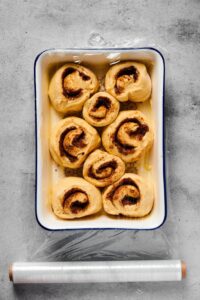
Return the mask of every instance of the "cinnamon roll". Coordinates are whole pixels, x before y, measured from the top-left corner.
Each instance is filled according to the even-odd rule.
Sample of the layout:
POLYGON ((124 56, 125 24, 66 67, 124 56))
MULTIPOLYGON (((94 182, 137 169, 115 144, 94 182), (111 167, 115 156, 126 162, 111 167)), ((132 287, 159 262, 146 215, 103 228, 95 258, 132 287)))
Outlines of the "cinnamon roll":
POLYGON ((105 78, 105 85, 106 91, 122 102, 128 101, 129 100, 135 102, 141 102, 145 101, 150 97, 151 93, 151 80, 146 68, 145 64, 129 61, 131 62, 123 62, 112 66, 108 71, 105 78))
POLYGON ((111 185, 107 187, 102 196, 104 209, 108 214, 115 215, 122 215, 130 217, 142 217, 148 215, 152 209, 154 200, 153 188, 146 183, 143 178, 135 174, 131 173, 127 173, 118 180, 118 181, 111 185))
POLYGON ((119 112, 119 110, 120 106, 118 101, 113 97, 109 94, 105 92, 98 92, 85 102, 84 106, 83 107, 83 116, 86 121, 92 125, 96 127, 100 127, 105 126, 113 122, 116 118, 119 112))
POLYGON ((68 167, 73 169, 75 168, 79 168, 90 152, 99 146, 100 142, 100 138, 96 130, 90 125, 85 121, 79 118, 75 117, 68 117, 58 122, 58 123, 53 130, 50 139, 50 151, 52 156, 56 163, 64 167, 68 167))
POLYGON ((149 149, 153 142, 153 133, 144 115, 139 111, 135 110, 129 111, 122 111, 114 122, 107 127, 104 131, 102 135, 102 141, 103 145, 107 152, 120 157, 126 162, 133 162, 141 158, 145 151, 149 149))
POLYGON ((51 80, 49 88, 49 96, 52 104, 55 109, 56 110, 61 113, 66 113, 76 111, 80 111, 85 101, 89 98, 91 94, 95 93, 99 87, 99 83, 96 76, 92 71, 87 68, 76 64, 70 63, 63 65, 60 69, 58 69, 51 80))
POLYGON ((118 157, 113 155, 111 155, 106 152, 100 150, 96 150, 92 153, 91 153, 84 163, 83 170, 83 176, 85 179, 93 184, 98 187, 104 187, 109 185, 115 182, 116 181, 124 174, 125 170, 125 165, 123 161, 118 157))
POLYGON ((60 180, 53 190, 52 197, 52 209, 56 216, 62 219, 71 219, 84 217, 98 212, 102 206, 101 194, 99 190, 94 186, 83 179, 78 177, 69 177, 60 180))

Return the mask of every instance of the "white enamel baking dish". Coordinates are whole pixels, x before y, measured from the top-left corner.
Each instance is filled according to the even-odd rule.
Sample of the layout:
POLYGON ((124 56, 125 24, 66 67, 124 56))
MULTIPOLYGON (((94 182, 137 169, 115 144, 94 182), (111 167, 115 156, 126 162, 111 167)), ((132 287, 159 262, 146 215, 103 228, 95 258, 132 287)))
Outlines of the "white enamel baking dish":
POLYGON ((35 198, 36 212, 36 217, 39 224, 46 229, 51 230, 84 229, 155 229, 161 226, 164 222, 166 218, 166 195, 164 141, 164 88, 165 72, 164 59, 161 53, 157 50, 153 48, 131 48, 127 49, 57 49, 47 50, 41 53, 36 57, 34 67, 35 93, 36 133, 36 194, 35 198), (152 95, 150 100, 138 105, 138 109, 144 112, 149 119, 154 129, 155 135, 154 145, 151 151, 141 162, 138 169, 138 173, 142 175, 154 185, 155 195, 155 202, 152 212, 147 216, 143 218, 138 218, 110 217, 104 213, 86 218, 68 221, 57 218, 54 214, 51 208, 50 197, 51 186, 60 178, 67 175, 74 175, 73 171, 69 174, 65 174, 53 161, 49 152, 49 135, 52 127, 61 117, 54 110, 50 104, 48 96, 48 89, 49 81, 55 70, 65 63, 70 62, 80 63, 92 69, 101 80, 110 64, 119 61, 128 61, 126 60, 140 61, 146 64, 152 80, 152 95))

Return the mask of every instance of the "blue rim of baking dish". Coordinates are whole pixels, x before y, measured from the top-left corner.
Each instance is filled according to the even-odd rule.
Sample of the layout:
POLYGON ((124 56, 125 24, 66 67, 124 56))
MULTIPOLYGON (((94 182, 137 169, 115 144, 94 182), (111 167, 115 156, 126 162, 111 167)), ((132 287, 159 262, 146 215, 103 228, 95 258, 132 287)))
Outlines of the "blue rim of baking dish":
POLYGON ((61 231, 84 230, 147 230, 155 230, 160 228, 165 223, 167 216, 167 199, 166 176, 166 163, 165 140, 165 129, 166 131, 165 124, 165 60, 163 54, 157 49, 153 47, 145 47, 133 48, 128 48, 64 48, 60 49, 54 48, 46 49, 39 53, 36 57, 34 61, 34 82, 35 104, 35 213, 36 219, 39 225, 44 229, 50 231, 61 231), (100 51, 104 52, 111 51, 124 51, 147 50, 151 50, 157 52, 160 56, 162 60, 163 64, 163 79, 162 102, 162 111, 163 115, 162 134, 163 140, 162 138, 163 168, 163 176, 164 198, 164 217, 162 221, 158 226, 150 228, 124 228, 118 227, 114 228, 110 227, 103 228, 99 227, 89 228, 72 228, 52 229, 45 226, 41 223, 38 217, 37 212, 37 173, 38 165, 37 148, 38 144, 37 127, 37 104, 36 81, 36 65, 38 60, 43 53, 51 51, 100 51))

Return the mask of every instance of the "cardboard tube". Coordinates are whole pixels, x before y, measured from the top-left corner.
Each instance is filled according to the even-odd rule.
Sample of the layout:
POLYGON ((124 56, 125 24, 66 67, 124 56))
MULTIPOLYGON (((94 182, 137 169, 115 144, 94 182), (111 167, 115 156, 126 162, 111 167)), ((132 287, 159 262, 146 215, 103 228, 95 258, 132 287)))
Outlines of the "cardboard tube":
POLYGON ((14 284, 49 283, 67 283, 112 282, 139 282, 162 281, 179 281, 186 277, 186 267, 185 263, 178 260, 154 260, 150 261, 115 261, 69 262, 17 262, 12 264, 9 269, 9 278, 14 284))

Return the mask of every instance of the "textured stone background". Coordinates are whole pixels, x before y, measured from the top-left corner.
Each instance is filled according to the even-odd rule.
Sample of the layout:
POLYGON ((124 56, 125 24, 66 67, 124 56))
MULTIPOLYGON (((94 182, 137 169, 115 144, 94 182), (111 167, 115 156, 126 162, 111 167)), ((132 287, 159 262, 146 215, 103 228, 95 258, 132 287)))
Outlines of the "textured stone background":
POLYGON ((1 196, 0 213, 1 232, 0 237, 0 299, 111 299, 200 299, 200 258, 200 200, 200 159, 199 155, 200 135, 200 110, 199 81, 200 59, 199 55, 200 43, 200 1, 196 0, 152 1, 148 0, 134 1, 100 0, 72 1, 67 0, 53 1, 12 1, 0 0, 0 28, 1 32, 0 55, 0 138, 1 142, 0 157, 0 192, 1 196), (151 232, 127 231, 129 232, 103 231, 51 233, 43 230, 36 222, 34 214, 34 145, 34 111, 33 66, 35 56, 44 49, 55 47, 82 47, 137 46, 148 45, 158 47, 163 53, 166 60, 166 127, 168 190, 168 220, 161 229, 151 232), (18 286, 14 288, 8 280, 7 269, 10 262, 22 260, 56 260, 105 259, 168 258, 180 258, 186 261, 188 266, 188 278, 182 283, 114 284, 97 284, 34 286, 18 286))

